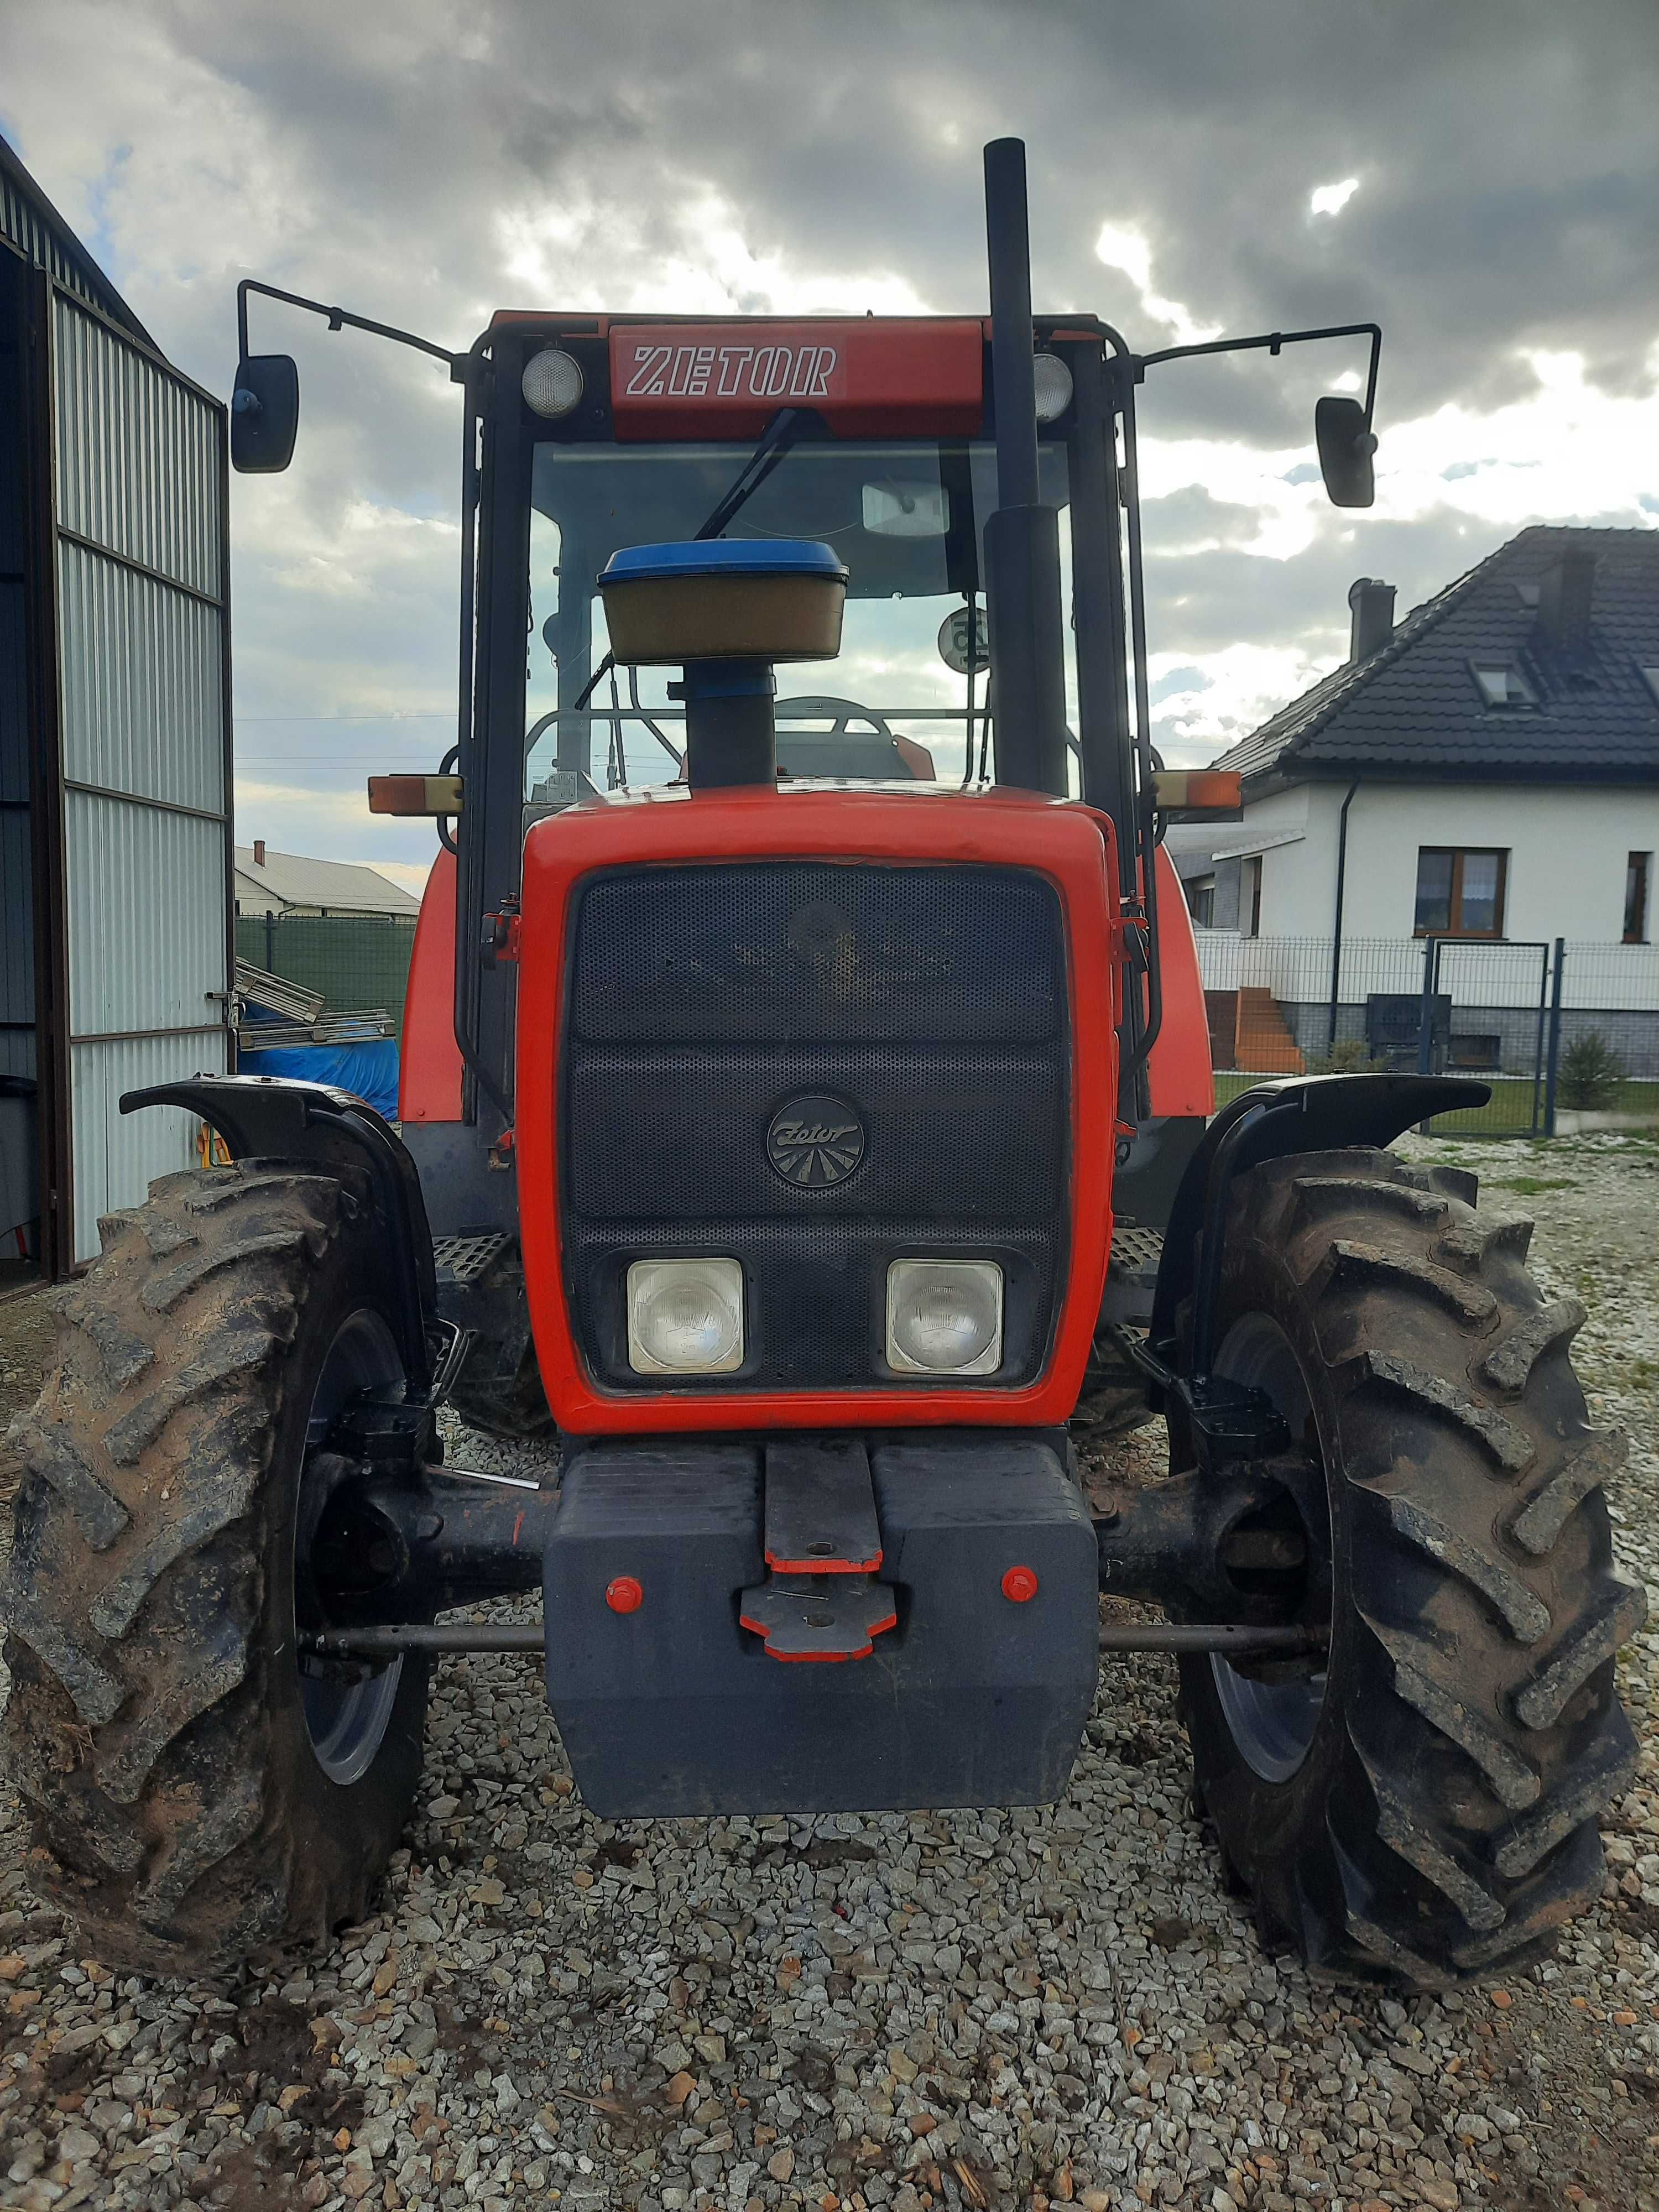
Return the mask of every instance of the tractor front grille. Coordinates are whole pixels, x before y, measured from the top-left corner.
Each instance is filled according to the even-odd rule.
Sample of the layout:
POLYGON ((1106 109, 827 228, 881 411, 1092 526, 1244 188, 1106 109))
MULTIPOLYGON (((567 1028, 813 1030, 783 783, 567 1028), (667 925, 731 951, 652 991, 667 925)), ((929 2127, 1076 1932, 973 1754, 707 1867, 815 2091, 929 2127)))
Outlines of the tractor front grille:
POLYGON ((1005 1359, 998 1374, 952 1386, 1000 1389, 1035 1379, 1047 1355, 1066 1271, 1070 1167, 1070 1048, 1064 927, 1055 891, 1029 869, 769 860, 619 869, 594 875, 579 891, 568 979, 561 1091, 561 1188, 568 1288, 580 1345, 599 1382, 616 1389, 660 1390, 660 1379, 635 1376, 627 1362, 623 1286, 632 1260, 678 1254, 731 1255, 744 1266, 747 1356, 742 1370, 696 1385, 700 1391, 938 1386, 891 1375, 884 1359, 885 1279, 890 1259, 932 1255, 997 1259, 1006 1279, 1005 1359), (805 1165, 772 1139, 792 1133, 792 1101, 830 1099, 852 1109, 862 1142, 805 1165))

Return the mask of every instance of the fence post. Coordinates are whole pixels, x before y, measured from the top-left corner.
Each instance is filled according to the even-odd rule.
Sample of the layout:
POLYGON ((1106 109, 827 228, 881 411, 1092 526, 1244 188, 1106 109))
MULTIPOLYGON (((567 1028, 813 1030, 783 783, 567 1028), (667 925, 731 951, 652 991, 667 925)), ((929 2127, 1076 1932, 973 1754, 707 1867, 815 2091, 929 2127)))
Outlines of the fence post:
MULTIPOLYGON (((1424 962, 1418 1045, 1418 1073, 1421 1075, 1431 1074, 1435 989, 1437 978, 1437 939, 1427 936, 1423 942, 1424 962)), ((1431 1120, 1424 1120, 1417 1125, 1417 1133, 1426 1137, 1432 1133, 1431 1120)))
POLYGON ((1432 1073, 1432 1042, 1437 940, 1432 938, 1425 938, 1423 946, 1424 960, 1418 1044, 1418 1073, 1425 1076, 1432 1073))
POLYGON ((1554 970, 1551 990, 1546 1067, 1544 1134, 1550 1139, 1556 1135, 1556 1108, 1562 1013, 1565 939, 1558 937, 1554 943, 1554 970))
POLYGON ((275 974, 275 915, 272 909, 268 908, 264 916, 265 928, 265 969, 268 974, 275 974))

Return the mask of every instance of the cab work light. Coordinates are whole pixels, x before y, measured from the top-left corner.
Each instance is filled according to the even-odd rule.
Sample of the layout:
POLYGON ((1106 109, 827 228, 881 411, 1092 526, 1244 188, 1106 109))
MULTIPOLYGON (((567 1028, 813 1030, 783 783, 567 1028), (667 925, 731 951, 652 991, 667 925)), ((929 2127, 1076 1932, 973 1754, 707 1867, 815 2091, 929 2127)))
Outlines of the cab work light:
POLYGON ((526 364, 520 382, 525 402, 533 412, 545 419, 559 420, 574 410, 582 397, 584 380, 581 367, 574 356, 560 349, 545 349, 534 354, 526 364))
POLYGON ((1053 354, 1039 351, 1033 357, 1034 408, 1037 422, 1045 426, 1057 421, 1070 404, 1073 391, 1073 380, 1070 370, 1063 360, 1053 354))
POLYGON ((372 814, 412 817, 455 817, 463 811, 464 780, 457 775, 391 775, 370 777, 368 781, 368 808, 372 814))

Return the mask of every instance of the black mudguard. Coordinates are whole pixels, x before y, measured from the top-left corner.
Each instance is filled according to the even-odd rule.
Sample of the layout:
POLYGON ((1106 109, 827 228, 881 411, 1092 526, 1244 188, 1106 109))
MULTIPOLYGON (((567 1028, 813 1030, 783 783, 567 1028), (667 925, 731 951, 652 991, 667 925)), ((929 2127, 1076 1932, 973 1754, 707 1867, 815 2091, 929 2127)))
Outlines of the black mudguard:
POLYGON ((435 1274, 431 1236, 417 1170, 401 1139, 375 1109, 353 1094, 332 1086, 292 1079, 200 1075, 192 1079, 125 1093, 118 1103, 123 1115, 152 1106, 175 1105, 191 1112, 221 1135, 234 1158, 268 1158, 337 1175, 345 1168, 366 1171, 389 1271, 397 1286, 401 1351, 412 1389, 426 1389, 432 1376, 431 1325, 437 1318, 435 1274))
POLYGON ((1150 1341, 1157 1347, 1174 1345, 1177 1310, 1197 1286, 1200 1240, 1207 1223, 1218 1225, 1224 1217, 1227 1184, 1233 1175, 1267 1159, 1302 1152, 1385 1146, 1407 1128, 1441 1113, 1480 1107, 1492 1097, 1489 1085, 1468 1079, 1401 1073, 1347 1073, 1322 1077, 1288 1078, 1261 1084, 1234 1098, 1215 1115, 1188 1164, 1170 1211, 1154 1301, 1150 1341))

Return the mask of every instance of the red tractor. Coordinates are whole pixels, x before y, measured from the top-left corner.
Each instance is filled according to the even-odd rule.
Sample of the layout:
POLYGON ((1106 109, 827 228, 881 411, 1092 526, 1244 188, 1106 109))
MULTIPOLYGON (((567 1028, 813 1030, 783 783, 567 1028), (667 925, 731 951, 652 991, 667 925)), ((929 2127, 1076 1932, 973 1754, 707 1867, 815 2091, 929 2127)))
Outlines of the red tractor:
MULTIPOLYGON (((1031 315, 1022 147, 987 149, 992 317, 747 321, 504 313, 450 368, 465 400, 461 733, 441 775, 378 781, 373 803, 440 823, 410 978, 400 1131, 345 1093, 293 1082, 208 1078, 121 1102, 184 1106, 222 1136, 234 1164, 170 1176, 103 1226, 104 1255, 66 1300, 59 1359, 30 1424, 7 1595, 11 1763, 36 1817, 35 1875, 110 1960, 201 1972, 361 1913, 410 1810, 432 1662, 458 1649, 536 1651, 580 1792, 606 1818, 1038 1803, 1065 1791, 1108 1646, 1177 1652, 1196 1798, 1265 1935, 1324 1971, 1431 1985, 1526 1960, 1601 1886, 1596 1816, 1633 1759, 1613 1668, 1644 1601, 1613 1576, 1604 1485, 1618 1447, 1591 1430, 1568 1352, 1582 1310, 1545 1298, 1525 1271, 1526 1224, 1478 1211, 1473 1177, 1391 1154, 1398 1133, 1485 1091, 1424 1074, 1279 1080, 1213 1108, 1197 959, 1161 828, 1182 809, 1238 803, 1231 781, 1164 772, 1151 749, 1135 474, 1138 356, 1089 315, 1031 315), (1081 1407, 1097 1425, 1163 1413, 1171 1473, 1090 1510, 1069 1431, 1081 1407), (447 1401, 476 1429, 557 1437, 540 1484, 444 1467, 436 1415, 447 1401), (775 665, 833 657, 836 690, 776 701, 775 665), (539 1620, 440 1621, 480 1599, 535 1592, 539 1620), (1142 1601, 1102 1629, 1100 1593, 1142 1601)), ((246 285, 232 436, 239 467, 285 467, 298 422, 295 364, 247 350, 246 285)), ((1316 430, 1328 489, 1340 504, 1368 504, 1378 332, 1365 326, 1232 342, 1369 337, 1367 396, 1321 401, 1316 430)))

